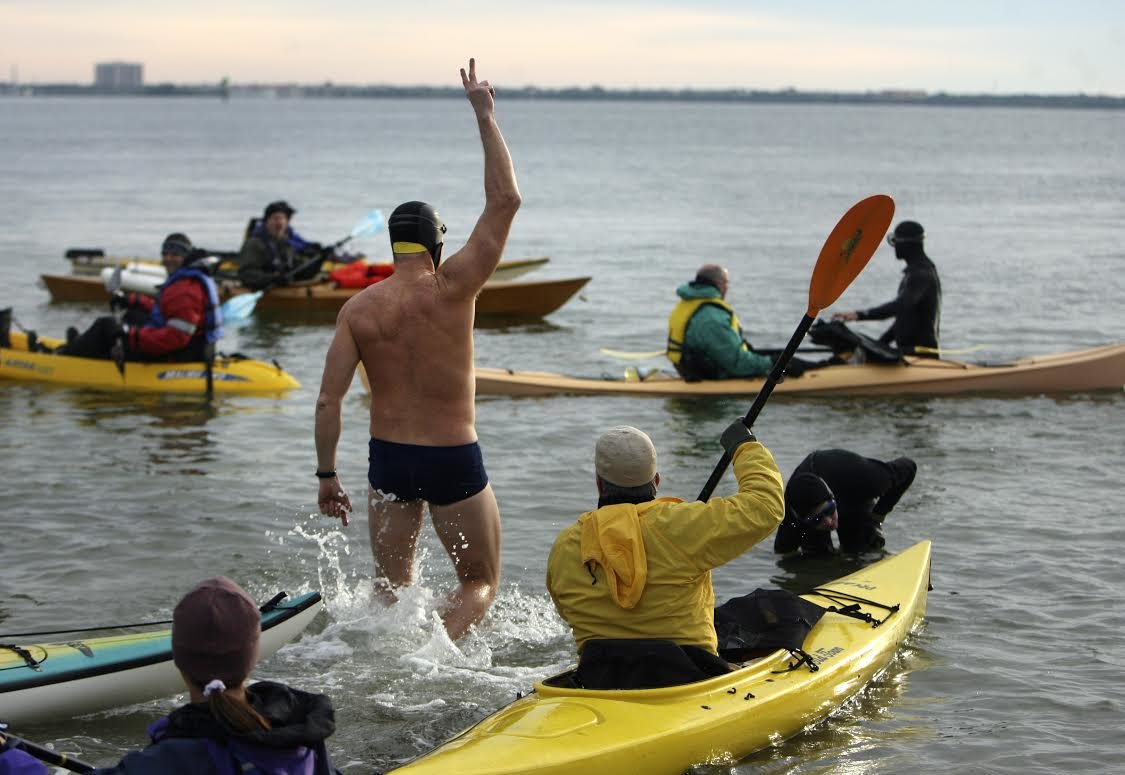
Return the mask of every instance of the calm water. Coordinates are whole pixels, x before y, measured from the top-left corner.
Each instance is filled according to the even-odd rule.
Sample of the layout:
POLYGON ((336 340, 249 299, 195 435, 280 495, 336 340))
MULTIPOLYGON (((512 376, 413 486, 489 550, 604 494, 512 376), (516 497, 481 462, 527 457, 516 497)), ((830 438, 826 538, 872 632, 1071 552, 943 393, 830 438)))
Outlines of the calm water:
MULTIPOLYGON (((262 664, 258 674, 333 695, 340 723, 331 747, 346 772, 366 773, 427 749, 569 663, 572 644, 543 587, 545 557, 556 531, 593 503, 592 443, 609 424, 630 423, 649 430, 660 450, 664 493, 695 496, 719 454, 716 438, 748 402, 575 398, 478 400, 478 428, 504 519, 504 581, 499 600, 479 631, 455 648, 434 625, 433 606, 452 577, 440 545, 427 534, 419 586, 390 612, 371 606, 365 521, 343 530, 316 514, 311 412, 330 327, 260 319, 231 332, 222 349, 278 359, 304 386, 285 399, 225 399, 208 408, 193 398, 137 398, 17 384, 0 384, 0 439, 9 456, 0 487, 5 525, 0 576, 0 632, 165 618, 180 595, 202 576, 224 572, 263 599, 278 591, 322 590, 328 609, 303 638, 262 664)), ((733 303, 759 344, 783 345, 804 312, 810 267, 831 227, 853 202, 873 192, 893 195, 901 217, 922 221, 945 287, 944 346, 988 345, 978 357, 996 360, 1120 341, 1125 324, 1125 113, 926 108, 502 102, 499 111, 525 194, 506 257, 551 256, 539 277, 594 276, 580 296, 544 322, 477 331, 479 364, 596 374, 624 368, 598 349, 659 349, 675 286, 710 259, 730 265, 733 303)), ((733 768, 702 768, 707 773, 1103 772, 1120 767, 1125 753, 1125 668, 1121 499, 1125 397, 1113 393, 1070 397, 772 401, 755 427, 787 474, 813 448, 838 445, 876 456, 912 456, 919 478, 887 522, 888 549, 934 540, 933 585, 926 625, 886 674, 827 723, 733 768)), ((183 229, 200 245, 234 249, 247 219, 272 199, 286 197, 299 211, 293 224, 312 240, 338 240, 367 210, 419 197, 436 203, 448 223, 450 249, 462 244, 482 206, 480 148, 470 109, 460 101, 8 100, 0 102, 0 306, 13 305, 20 324, 54 336, 101 313, 100 306, 50 305, 37 275, 68 270, 62 251, 76 245, 151 256, 166 232, 183 229)), ((20 731, 102 764, 141 742, 144 726, 177 703, 172 699, 20 731)), ((770 583, 802 588, 853 569, 845 561, 814 567, 781 566, 764 545, 715 574, 720 597, 770 583)), ((346 404, 340 469, 354 495, 365 481, 367 400, 358 385, 346 404)), ((845 310, 891 297, 900 269, 885 246, 839 303, 845 310)), ((387 257, 385 234, 360 243, 370 256, 387 257)))

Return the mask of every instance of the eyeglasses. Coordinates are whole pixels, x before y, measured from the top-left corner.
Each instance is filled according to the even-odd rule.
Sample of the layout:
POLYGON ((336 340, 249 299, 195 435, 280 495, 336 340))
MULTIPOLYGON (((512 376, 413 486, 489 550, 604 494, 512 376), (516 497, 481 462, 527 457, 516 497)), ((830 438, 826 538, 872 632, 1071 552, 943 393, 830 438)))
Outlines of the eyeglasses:
POLYGON ((826 503, 824 507, 815 512, 800 519, 799 521, 806 526, 812 526, 817 524, 827 517, 831 516, 837 510, 837 502, 833 499, 829 499, 826 503))

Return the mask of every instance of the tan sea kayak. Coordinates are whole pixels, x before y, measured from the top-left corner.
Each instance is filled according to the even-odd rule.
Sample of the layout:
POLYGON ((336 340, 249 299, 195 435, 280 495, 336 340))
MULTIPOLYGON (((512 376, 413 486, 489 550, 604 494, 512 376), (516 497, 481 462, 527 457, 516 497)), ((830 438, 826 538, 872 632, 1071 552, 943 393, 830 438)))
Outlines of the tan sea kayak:
MULTIPOLYGON (((163 269, 159 259, 122 256, 109 256, 98 250, 78 250, 68 251, 66 258, 71 261, 71 274, 90 276, 100 276, 103 269, 139 265, 163 269)), ((500 262, 490 280, 499 281, 507 281, 516 279, 543 266, 549 262, 549 257, 534 257, 500 262)), ((219 267, 220 271, 237 272, 237 265, 231 257, 237 253, 220 253, 220 257, 226 259, 219 267)))
MULTIPOLYGON (((1078 351, 1031 357, 1002 364, 973 363, 907 357, 905 364, 871 364, 834 366, 811 370, 798 378, 788 377, 776 387, 775 394, 802 395, 939 395, 966 393, 1032 394, 1119 390, 1125 387, 1125 342, 1078 351)), ((687 382, 666 372, 658 372, 644 379, 571 377, 556 373, 479 368, 475 371, 478 395, 538 396, 562 394, 585 395, 714 396, 756 396, 765 379, 746 379, 687 382)))

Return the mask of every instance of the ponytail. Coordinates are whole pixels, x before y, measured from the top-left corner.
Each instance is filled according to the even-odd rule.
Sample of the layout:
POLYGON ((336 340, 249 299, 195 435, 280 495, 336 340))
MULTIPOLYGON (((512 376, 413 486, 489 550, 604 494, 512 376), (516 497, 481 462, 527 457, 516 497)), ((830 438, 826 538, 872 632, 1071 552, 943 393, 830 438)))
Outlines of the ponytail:
POLYGON ((216 680, 204 687, 204 695, 211 715, 237 734, 242 735, 258 731, 268 731, 273 727, 268 720, 243 698, 229 693, 222 681, 216 680))

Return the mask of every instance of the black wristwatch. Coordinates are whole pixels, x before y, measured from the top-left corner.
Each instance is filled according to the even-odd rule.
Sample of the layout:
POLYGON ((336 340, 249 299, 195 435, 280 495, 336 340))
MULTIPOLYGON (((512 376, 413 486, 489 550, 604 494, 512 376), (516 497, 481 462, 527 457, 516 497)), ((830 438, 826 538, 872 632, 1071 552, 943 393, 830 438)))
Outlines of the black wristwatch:
POLYGON ((318 469, 315 474, 318 479, 331 479, 337 477, 337 472, 335 469, 327 471, 322 471, 318 469))

